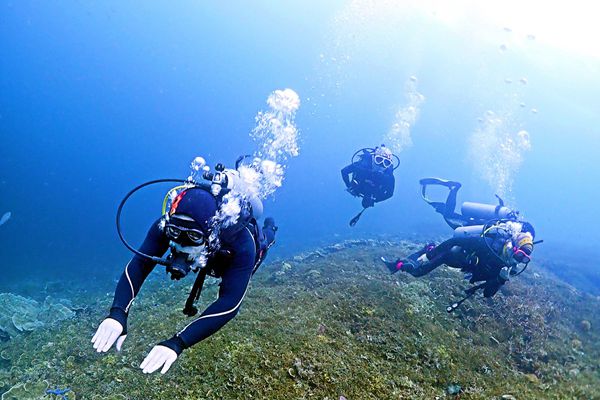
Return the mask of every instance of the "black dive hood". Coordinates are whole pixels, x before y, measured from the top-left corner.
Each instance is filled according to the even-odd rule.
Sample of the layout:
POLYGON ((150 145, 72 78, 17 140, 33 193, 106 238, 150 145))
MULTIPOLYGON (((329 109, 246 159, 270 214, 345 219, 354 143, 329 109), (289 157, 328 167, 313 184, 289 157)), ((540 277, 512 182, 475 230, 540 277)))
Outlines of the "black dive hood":
MULTIPOLYGON (((192 270, 197 271, 194 267, 195 263, 195 259, 188 253, 181 251, 183 249, 175 246, 170 246, 170 253, 164 258, 148 255, 136 249, 127 242, 122 233, 121 226, 121 215, 123 208, 127 201, 134 193, 143 188, 151 185, 169 182, 182 184, 186 188, 200 188, 214 194, 214 187, 220 183, 197 183, 189 180, 173 179, 158 179, 149 181, 137 186, 129 192, 122 200, 117 210, 116 221, 117 232, 121 241, 133 253, 148 260, 166 267, 166 272, 171 275, 171 279, 178 280, 186 276, 192 270)), ((224 189, 217 195, 224 194, 230 190, 224 189)))
POLYGON ((116 217, 116 228, 120 239, 126 247, 128 249, 135 254, 158 264, 169 267, 173 264, 174 259, 173 257, 161 258, 143 253, 131 246, 123 236, 121 228, 121 214, 124 206, 129 198, 136 192, 143 188, 151 185, 169 182, 174 183, 180 183, 185 185, 189 185, 189 187, 201 187, 208 190, 207 185, 200 185, 196 183, 185 180, 177 179, 158 179, 146 182, 137 186, 128 192, 119 205, 116 217))
MULTIPOLYGON (((116 217, 116 226, 119 237, 127 249, 139 256, 158 264, 165 266, 172 279, 180 279, 186 276, 189 271, 193 269, 195 262, 189 253, 182 251, 173 246, 170 247, 170 253, 164 258, 148 255, 136 249, 127 242, 122 233, 121 226, 121 214, 124 206, 130 197, 139 190, 148 186, 164 183, 179 183, 185 188, 200 188, 206 190, 219 200, 233 188, 234 180, 233 171, 225 168, 223 164, 219 163, 214 166, 214 172, 203 164, 202 178, 207 182, 198 182, 190 177, 186 180, 178 179, 159 179, 148 181, 137 186, 128 192, 119 204, 116 217)), ((241 156, 236 162, 236 170, 246 158, 251 156, 241 156)))

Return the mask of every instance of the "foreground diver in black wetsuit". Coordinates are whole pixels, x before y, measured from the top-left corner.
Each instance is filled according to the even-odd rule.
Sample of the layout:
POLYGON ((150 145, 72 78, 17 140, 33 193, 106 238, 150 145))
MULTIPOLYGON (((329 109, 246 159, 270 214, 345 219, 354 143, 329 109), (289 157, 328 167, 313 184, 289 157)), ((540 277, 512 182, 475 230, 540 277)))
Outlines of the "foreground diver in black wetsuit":
MULTIPOLYGON (((180 192, 173 200, 166 214, 151 226, 139 252, 149 256, 160 257, 170 248, 172 263, 166 268, 172 279, 180 279, 192 270, 199 270, 197 279, 184 311, 187 315, 194 315, 196 310, 192 303, 197 298, 206 274, 222 278, 217 300, 207 307, 201 315, 172 337, 154 346, 140 366, 144 373, 151 373, 162 367, 161 373, 165 373, 183 350, 214 334, 237 314, 248 288, 250 279, 266 255, 267 250, 274 243, 274 234, 277 229, 272 218, 267 218, 263 233, 255 223, 243 224, 234 229, 224 229, 217 231, 214 221, 219 206, 218 199, 202 187, 191 187, 180 192)), ((119 352, 127 335, 127 320, 130 308, 144 281, 157 264, 152 260, 137 253, 127 265, 117 285, 114 300, 108 316, 100 325, 92 340, 94 348, 99 352, 107 352, 116 341, 116 348, 119 352)))
MULTIPOLYGON (((533 249, 535 232, 531 224, 519 220, 517 212, 505 207, 501 199, 498 206, 465 202, 462 206, 462 214, 455 213, 456 195, 461 183, 431 178, 421 180, 423 198, 444 216, 445 220, 454 230, 454 237, 443 242, 437 246, 431 243, 404 259, 389 261, 382 257, 381 259, 392 273, 403 271, 417 277, 423 276, 443 264, 462 270, 470 283, 483 282, 467 290, 467 299, 479 289, 483 289, 485 297, 491 297, 513 276, 520 274, 530 261, 533 249), (433 202, 426 197, 426 187, 433 184, 447 186, 450 191, 446 203, 433 202)), ((453 311, 464 299, 448 308, 449 312, 453 311)))
POLYGON ((346 190, 355 197, 362 197, 362 204, 363 210, 349 222, 353 227, 366 209, 374 206, 374 204, 391 198, 394 192, 395 182, 393 172, 398 165, 394 167, 393 158, 399 159, 384 145, 374 148, 376 149, 367 148, 360 150, 353 155, 352 162, 341 170, 342 178, 346 186, 346 190))

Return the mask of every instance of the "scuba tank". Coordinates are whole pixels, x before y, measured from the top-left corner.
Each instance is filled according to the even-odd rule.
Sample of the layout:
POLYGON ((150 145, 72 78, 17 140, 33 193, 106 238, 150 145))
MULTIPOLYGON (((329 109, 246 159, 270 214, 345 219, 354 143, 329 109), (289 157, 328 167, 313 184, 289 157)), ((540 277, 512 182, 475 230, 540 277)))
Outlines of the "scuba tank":
POLYGON ((463 216, 473 220, 482 220, 487 221, 495 219, 507 219, 511 220, 516 218, 517 212, 503 205, 503 203, 496 205, 472 202, 464 202, 461 207, 461 212, 463 216))
POLYGON ((453 237, 455 238, 474 237, 481 237, 484 229, 484 225, 471 225, 469 226, 465 226, 456 228, 454 231, 453 237))

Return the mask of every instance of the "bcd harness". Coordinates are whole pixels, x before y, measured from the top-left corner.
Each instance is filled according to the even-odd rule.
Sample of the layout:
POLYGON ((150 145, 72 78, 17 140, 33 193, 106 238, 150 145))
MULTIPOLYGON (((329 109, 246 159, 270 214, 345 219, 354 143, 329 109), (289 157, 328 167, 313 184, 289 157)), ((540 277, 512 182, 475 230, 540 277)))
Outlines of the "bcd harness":
MULTIPOLYGON (((200 297, 205 280, 207 275, 216 276, 212 262, 214 262, 216 257, 223 258, 228 258, 233 256, 232 251, 227 249, 220 249, 218 253, 210 258, 206 266, 199 270, 189 295, 182 310, 185 315, 190 317, 196 315, 198 311, 194 304, 200 297)), ((252 218, 241 226, 240 229, 247 228, 254 240, 255 246, 255 260, 253 268, 252 275, 257 271, 265 257, 268 250, 274 243, 274 241, 268 244, 255 218, 252 218)))

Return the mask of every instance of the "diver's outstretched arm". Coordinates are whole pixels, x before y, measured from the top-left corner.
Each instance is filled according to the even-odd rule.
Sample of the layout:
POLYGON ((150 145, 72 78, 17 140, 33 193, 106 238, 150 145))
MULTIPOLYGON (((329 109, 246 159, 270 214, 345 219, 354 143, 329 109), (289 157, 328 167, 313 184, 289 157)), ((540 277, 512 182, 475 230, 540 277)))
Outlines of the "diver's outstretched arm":
MULTIPOLYGON (((92 340, 95 349, 99 352, 105 352, 109 350, 117 340, 117 350, 120 350, 123 342, 127 334, 127 320, 129 310, 144 281, 157 264, 136 254, 127 265, 119 280, 115 292, 113 303, 108 317, 102 322, 92 340)), ((139 250, 143 253, 153 256, 161 256, 168 250, 168 240, 159 227, 160 218, 150 228, 144 241, 139 250)))
POLYGON ((244 228, 238 236, 238 240, 243 240, 240 246, 235 249, 233 258, 228 266, 224 268, 219 292, 218 299, 206 308, 202 314, 174 336, 159 344, 170 348, 178 354, 184 350, 212 335, 237 315, 248 288, 254 265, 255 255, 254 239, 248 230, 244 228))

